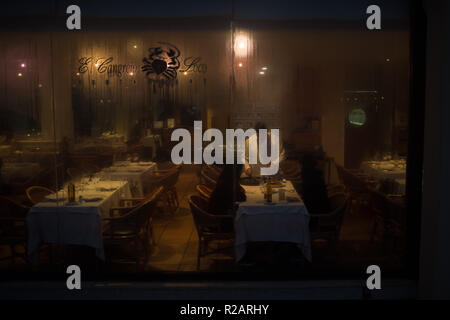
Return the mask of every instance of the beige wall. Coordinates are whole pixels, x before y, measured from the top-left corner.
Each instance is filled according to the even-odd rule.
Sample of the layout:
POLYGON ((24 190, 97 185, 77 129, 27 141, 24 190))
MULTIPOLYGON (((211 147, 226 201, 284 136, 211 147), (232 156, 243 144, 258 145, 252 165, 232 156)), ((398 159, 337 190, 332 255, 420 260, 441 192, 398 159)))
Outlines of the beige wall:
MULTIPOLYGON (((3 72, 13 60, 13 56, 27 55, 33 64, 34 80, 30 83, 33 88, 22 94, 23 89, 9 87, 3 91, 8 93, 7 101, 10 105, 19 104, 23 107, 26 103, 14 96, 34 95, 35 91, 39 90, 37 106, 42 109, 41 118, 44 136, 52 136, 52 98, 54 94, 57 137, 72 137, 74 132, 72 94, 78 95, 78 104, 95 109, 93 125, 100 127, 104 118, 111 118, 118 132, 128 135, 134 123, 157 108, 161 99, 168 99, 178 106, 197 105, 202 108, 207 125, 221 129, 233 124, 233 117, 240 112, 248 112, 245 117, 256 120, 260 117, 274 119, 274 125, 280 126, 283 138, 299 129, 306 118, 317 117, 322 121, 322 143, 326 152, 340 163, 344 161, 344 123, 346 115, 342 100, 344 90, 378 89, 386 98, 385 103, 405 113, 409 104, 409 36, 407 32, 366 32, 322 30, 249 30, 237 28, 236 33, 245 33, 249 44, 245 55, 235 55, 234 81, 236 87, 232 88, 232 67, 231 30, 190 30, 53 34, 54 93, 51 88, 50 34, 22 34, 12 40, 12 35, 3 34, 1 38, 4 45, 0 52, 6 59, 1 59, 4 65, 0 67, 0 83, 5 88, 5 81, 14 74, 3 72), (134 76, 124 75, 120 79, 95 72, 76 75, 80 57, 86 56, 100 57, 114 57, 114 63, 141 65, 148 48, 159 40, 177 45, 181 52, 180 63, 187 57, 197 56, 202 58, 201 62, 207 64, 207 74, 191 73, 187 75, 179 73, 178 82, 169 87, 152 86, 140 70, 134 76), (262 77, 259 72, 264 65, 269 69, 262 77), (34 88, 39 83, 43 85, 38 89, 34 88), (242 61, 243 68, 236 67, 242 61)), ((386 138, 390 138, 391 134, 387 123, 386 138)))

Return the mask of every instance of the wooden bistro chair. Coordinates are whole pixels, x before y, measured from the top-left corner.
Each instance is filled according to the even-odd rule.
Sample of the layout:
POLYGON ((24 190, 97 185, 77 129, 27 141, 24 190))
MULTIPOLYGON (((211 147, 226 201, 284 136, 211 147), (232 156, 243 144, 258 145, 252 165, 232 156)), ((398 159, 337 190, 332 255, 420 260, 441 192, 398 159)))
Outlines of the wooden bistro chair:
POLYGON ((203 184, 198 184, 196 187, 196 189, 200 195, 201 196, 206 199, 209 200, 212 194, 214 189, 211 188, 203 184))
POLYGON ((312 228, 311 229, 311 237, 312 241, 317 240, 325 240, 332 245, 336 245, 339 239, 339 236, 344 216, 349 202, 348 197, 342 193, 333 195, 329 200, 332 211, 329 213, 311 213, 310 215, 312 228))
POLYGON ((137 272, 139 269, 141 257, 139 250, 140 245, 144 250, 144 257, 143 266, 146 266, 148 259, 151 239, 153 244, 152 214, 156 206, 158 200, 164 188, 160 187, 149 197, 142 199, 136 199, 136 205, 129 207, 117 207, 111 208, 110 218, 103 219, 103 223, 105 223, 106 227, 103 233, 103 237, 105 245, 131 245, 133 249, 133 253, 137 272), (124 213, 115 215, 118 211, 124 213))
POLYGON ((6 197, 0 196, 0 246, 6 246, 10 248, 11 255, 3 258, 0 260, 10 260, 14 266, 17 257, 22 258, 25 262, 27 261, 26 252, 27 239, 26 218, 27 213, 30 208, 14 201, 11 199, 6 197), (23 253, 18 253, 16 250, 17 247, 24 247, 23 253))
POLYGON ((209 187, 210 188, 214 189, 216 185, 218 180, 218 176, 215 175, 211 170, 206 168, 202 168, 200 175, 200 180, 201 184, 203 184, 209 187))
POLYGON ((336 165, 340 179, 345 187, 346 192, 349 194, 351 206, 351 212, 359 212, 363 205, 368 205, 370 200, 370 194, 369 185, 366 180, 365 176, 361 174, 356 170, 351 170, 341 167, 343 166, 336 165))
POLYGON ((371 235, 371 242, 380 241, 383 251, 391 253, 396 251, 397 243, 400 243, 404 237, 404 232, 403 228, 405 219, 405 206, 399 204, 395 201, 389 198, 380 192, 375 190, 371 190, 370 210, 373 215, 374 220, 371 235))
POLYGON ((289 180, 293 179, 294 180, 301 180, 301 167, 298 161, 294 160, 285 160, 281 162, 280 163, 280 169, 284 177, 289 180))
POLYGON ((26 179, 22 181, 12 181, 10 184, 12 194, 24 194, 27 188, 34 185, 41 184, 41 181, 46 180, 45 177, 48 172, 48 168, 46 169, 40 169, 27 179, 26 179))
POLYGON ((51 194, 55 193, 56 192, 46 187, 40 186, 32 186, 28 188, 27 187, 26 193, 28 200, 34 205, 39 203, 44 200, 44 198, 51 194))
POLYGON ((328 195, 328 196, 330 199, 333 195, 345 193, 346 191, 346 189, 344 185, 340 184, 331 184, 326 186, 328 195))
POLYGON ((222 229, 223 222, 229 220, 232 224, 234 216, 230 215, 217 215, 208 213, 207 209, 208 203, 206 199, 196 195, 191 195, 189 198, 189 204, 192 213, 198 236, 199 241, 198 245, 197 266, 198 271, 200 268, 200 259, 208 254, 216 253, 219 249, 208 251, 208 245, 214 241, 219 241, 234 240, 235 237, 234 232, 228 232, 222 229))
POLYGON ((177 210, 179 206, 179 202, 177 190, 176 185, 178 181, 179 176, 181 169, 180 165, 171 169, 162 171, 156 171, 155 176, 157 180, 155 182, 156 184, 164 187, 164 193, 162 197, 167 204, 173 214, 177 210))
POLYGON ((301 194, 302 192, 302 184, 301 171, 301 167, 298 161, 294 160, 285 160, 280 162, 280 170, 281 168, 282 175, 285 179, 291 182, 298 193, 301 194))

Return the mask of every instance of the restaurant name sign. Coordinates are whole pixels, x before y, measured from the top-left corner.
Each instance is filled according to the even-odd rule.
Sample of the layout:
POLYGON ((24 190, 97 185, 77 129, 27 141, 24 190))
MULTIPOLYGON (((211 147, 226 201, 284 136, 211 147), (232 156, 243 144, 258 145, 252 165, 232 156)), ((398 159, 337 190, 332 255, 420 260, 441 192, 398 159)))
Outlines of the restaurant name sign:
POLYGON ((207 73, 207 65, 202 63, 201 62, 201 57, 188 57, 184 59, 182 65, 180 61, 180 50, 174 45, 164 42, 158 42, 156 45, 148 49, 149 55, 143 58, 144 65, 141 68, 142 70, 150 80, 158 80, 169 81, 174 80, 178 77, 178 72, 186 73, 190 72, 201 73, 207 73))
POLYGON ((87 72, 91 73, 96 72, 99 74, 106 74, 110 77, 121 77, 125 74, 132 75, 136 75, 139 70, 143 71, 148 79, 152 81, 171 81, 177 79, 178 73, 200 73, 205 74, 207 71, 207 65, 201 62, 201 57, 190 56, 181 60, 180 50, 175 46, 171 44, 163 42, 159 42, 154 46, 148 49, 149 54, 142 59, 143 65, 139 66, 135 64, 120 64, 114 62, 114 57, 81 57, 78 61, 78 73, 83 74, 87 72))
POLYGON ((137 65, 129 64, 117 64, 113 63, 114 59, 113 57, 103 58, 85 57, 79 58, 79 63, 78 72, 82 74, 88 72, 96 71, 100 74, 107 74, 110 78, 115 76, 120 77, 124 74, 136 74, 139 68, 137 65))

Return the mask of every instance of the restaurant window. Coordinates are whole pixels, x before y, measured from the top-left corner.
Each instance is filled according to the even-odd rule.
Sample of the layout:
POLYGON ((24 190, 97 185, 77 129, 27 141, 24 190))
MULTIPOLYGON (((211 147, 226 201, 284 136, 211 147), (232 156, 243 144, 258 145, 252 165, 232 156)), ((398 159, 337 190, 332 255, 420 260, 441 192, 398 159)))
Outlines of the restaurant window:
MULTIPOLYGON (((208 26, 180 21, 168 28, 148 26, 130 31, 115 27, 108 31, 94 29, 78 33, 38 31, 18 33, 2 32, 0 54, 1 114, 0 131, 2 212, 0 242, 1 268, 7 272, 21 270, 27 274, 30 264, 45 272, 70 263, 79 264, 96 274, 207 273, 248 275, 258 270, 273 277, 280 268, 295 276, 362 273, 367 266, 376 264, 389 271, 401 271, 405 269, 406 235, 406 200, 410 95, 410 32, 407 19, 402 16, 378 32, 370 33, 357 22, 348 24, 330 19, 304 20, 256 20, 234 17, 208 26), (248 155, 252 137, 247 136, 243 164, 199 164, 191 154, 183 164, 174 163, 173 150, 179 142, 172 138, 179 128, 189 133, 192 154, 201 149, 203 161, 208 140, 196 145, 195 134, 217 128, 223 137, 224 155, 230 145, 226 138, 227 129, 255 129, 256 140, 269 133, 268 157, 278 149, 277 170, 268 176, 261 173, 270 165, 251 164, 248 155)), ((409 10, 406 4, 400 11, 403 15, 409 10)))

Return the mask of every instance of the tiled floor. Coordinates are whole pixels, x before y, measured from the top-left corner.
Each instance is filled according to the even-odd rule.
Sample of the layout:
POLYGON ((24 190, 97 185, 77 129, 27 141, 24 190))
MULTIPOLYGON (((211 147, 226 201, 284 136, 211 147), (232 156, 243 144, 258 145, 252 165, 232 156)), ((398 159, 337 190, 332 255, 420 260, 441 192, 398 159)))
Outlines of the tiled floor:
MULTIPOLYGON (((197 259, 198 239, 196 230, 192 216, 189 208, 188 199, 189 195, 195 193, 195 187, 198 183, 197 168, 192 166, 184 166, 177 185, 177 188, 180 205, 177 211, 173 213, 158 214, 154 219, 154 230, 156 241, 156 245, 149 260, 149 270, 178 271, 197 271, 197 259)), ((227 260, 232 263, 233 258, 224 254, 215 254, 201 259, 200 270, 209 270, 218 261, 222 262, 227 260)))

